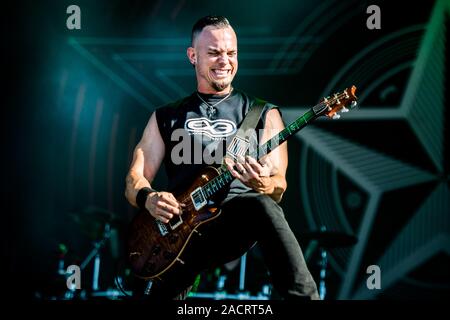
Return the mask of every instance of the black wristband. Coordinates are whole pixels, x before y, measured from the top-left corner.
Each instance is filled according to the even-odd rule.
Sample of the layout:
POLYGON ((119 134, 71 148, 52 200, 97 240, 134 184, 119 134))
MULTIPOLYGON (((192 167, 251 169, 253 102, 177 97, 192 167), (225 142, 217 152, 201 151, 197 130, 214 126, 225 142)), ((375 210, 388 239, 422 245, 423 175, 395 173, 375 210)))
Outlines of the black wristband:
POLYGON ((146 210, 145 204, 146 202, 146 200, 149 194, 153 192, 157 192, 157 191, 151 188, 147 187, 142 187, 138 192, 136 198, 136 203, 138 207, 142 210, 146 210))

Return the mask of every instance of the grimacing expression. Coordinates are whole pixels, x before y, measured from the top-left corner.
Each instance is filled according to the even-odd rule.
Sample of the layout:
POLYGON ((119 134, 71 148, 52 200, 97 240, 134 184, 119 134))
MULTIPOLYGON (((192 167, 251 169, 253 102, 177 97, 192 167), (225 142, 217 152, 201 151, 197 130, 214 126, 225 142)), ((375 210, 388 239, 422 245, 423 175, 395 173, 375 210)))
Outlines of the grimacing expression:
POLYGON ((216 92, 219 93, 229 88, 238 68, 237 51, 237 38, 235 32, 231 27, 219 28, 212 26, 206 26, 194 41, 194 55, 190 57, 191 62, 195 64, 197 79, 200 88, 205 88, 212 89, 216 92))

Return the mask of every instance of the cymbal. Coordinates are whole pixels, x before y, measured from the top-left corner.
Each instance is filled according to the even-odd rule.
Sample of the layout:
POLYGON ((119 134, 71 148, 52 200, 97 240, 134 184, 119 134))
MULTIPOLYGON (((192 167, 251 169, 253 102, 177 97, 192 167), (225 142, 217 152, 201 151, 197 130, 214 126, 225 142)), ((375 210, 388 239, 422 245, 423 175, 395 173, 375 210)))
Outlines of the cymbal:
POLYGON ((78 220, 92 220, 97 222, 115 224, 122 223, 123 219, 119 218, 116 214, 108 210, 98 207, 90 206, 78 212, 71 212, 70 215, 74 217, 78 217, 78 220))
POLYGON ((85 233, 92 239, 96 239, 101 237, 104 231, 106 224, 109 224, 111 228, 117 228, 124 225, 124 219, 118 218, 116 214, 112 212, 102 208, 93 206, 90 206, 78 212, 73 212, 69 213, 69 216, 72 221, 79 226, 81 230, 85 233))
POLYGON ((345 247, 350 246, 355 244, 359 240, 355 236, 347 234, 342 232, 326 231, 315 231, 311 232, 305 233, 300 236, 300 238, 310 240, 314 240, 318 242, 319 246, 326 248, 330 248, 345 247))

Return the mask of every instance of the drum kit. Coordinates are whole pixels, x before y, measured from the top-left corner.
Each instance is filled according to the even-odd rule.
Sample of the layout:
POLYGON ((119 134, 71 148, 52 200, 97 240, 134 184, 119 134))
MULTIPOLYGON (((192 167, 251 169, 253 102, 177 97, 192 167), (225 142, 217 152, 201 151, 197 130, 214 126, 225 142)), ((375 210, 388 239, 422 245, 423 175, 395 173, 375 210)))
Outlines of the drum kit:
MULTIPOLYGON (((89 207, 82 211, 68 214, 71 220, 77 225, 80 231, 92 241, 90 250, 78 266, 84 278, 89 269, 91 279, 89 288, 82 288, 81 291, 69 286, 62 296, 55 298, 66 300, 104 298, 112 300, 129 298, 133 293, 129 290, 124 289, 124 283, 133 277, 129 269, 125 268, 115 274, 113 285, 109 285, 106 290, 100 283, 102 266, 102 257, 105 253, 106 246, 111 247, 111 255, 115 258, 114 261, 120 261, 123 257, 119 249, 121 240, 119 240, 117 234, 127 223, 112 212, 98 207, 89 207)), ((255 291, 255 286, 250 290, 246 289, 248 257, 251 263, 260 264, 261 257, 257 249, 252 249, 241 257, 214 270, 214 274, 203 275, 201 279, 203 286, 199 286, 199 290, 195 290, 188 295, 188 299, 241 300, 268 300, 272 298, 272 288, 268 277, 256 279, 259 290, 255 291)), ((352 246, 358 241, 355 236, 340 232, 327 231, 325 227, 321 227, 320 230, 301 234, 298 239, 309 241, 304 254, 306 261, 311 260, 311 255, 319 253, 320 274, 318 284, 319 295, 322 300, 326 298, 326 281, 328 265, 328 253, 330 249, 352 246)), ((60 248, 60 258, 58 266, 58 275, 68 278, 70 276, 65 269, 67 264, 64 260, 66 248, 60 248)), ((254 265, 252 265, 252 276, 254 276, 254 265)), ((249 277, 251 281, 255 282, 255 278, 249 277)))

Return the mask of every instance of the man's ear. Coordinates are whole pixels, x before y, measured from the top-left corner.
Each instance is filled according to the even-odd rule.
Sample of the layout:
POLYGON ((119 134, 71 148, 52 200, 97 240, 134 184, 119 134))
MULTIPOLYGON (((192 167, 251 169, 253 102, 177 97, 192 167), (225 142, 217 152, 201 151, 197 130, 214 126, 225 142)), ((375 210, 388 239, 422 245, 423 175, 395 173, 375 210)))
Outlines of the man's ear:
POLYGON ((196 60, 195 49, 193 47, 189 47, 188 49, 187 47, 187 56, 191 64, 194 65, 196 64, 196 60))

